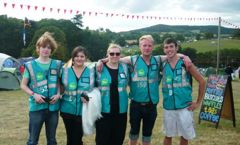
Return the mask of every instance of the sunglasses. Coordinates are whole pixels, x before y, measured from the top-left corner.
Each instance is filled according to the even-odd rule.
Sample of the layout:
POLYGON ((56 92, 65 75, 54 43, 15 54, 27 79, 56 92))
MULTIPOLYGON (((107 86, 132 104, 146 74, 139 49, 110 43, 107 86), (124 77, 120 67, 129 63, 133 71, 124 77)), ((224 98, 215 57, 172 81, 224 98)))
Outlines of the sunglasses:
POLYGON ((109 55, 111 56, 115 56, 113 55, 117 56, 120 56, 120 52, 114 53, 115 52, 110 52, 109 55))

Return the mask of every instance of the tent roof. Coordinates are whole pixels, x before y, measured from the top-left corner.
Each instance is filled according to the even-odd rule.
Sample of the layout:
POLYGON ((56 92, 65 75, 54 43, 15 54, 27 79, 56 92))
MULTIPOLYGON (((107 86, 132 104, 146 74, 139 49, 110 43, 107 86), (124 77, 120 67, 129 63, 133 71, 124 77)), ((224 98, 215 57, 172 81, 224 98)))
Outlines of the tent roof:
POLYGON ((1 68, 5 60, 9 58, 13 60, 15 62, 19 63, 20 64, 18 60, 6 54, 2 53, 0 53, 0 68, 1 68))

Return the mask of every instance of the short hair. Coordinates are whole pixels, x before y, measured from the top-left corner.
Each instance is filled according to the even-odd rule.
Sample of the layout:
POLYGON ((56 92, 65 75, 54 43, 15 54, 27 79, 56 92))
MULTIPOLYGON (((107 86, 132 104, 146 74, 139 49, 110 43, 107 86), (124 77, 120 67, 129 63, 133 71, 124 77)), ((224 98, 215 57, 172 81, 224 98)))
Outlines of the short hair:
POLYGON ((177 41, 175 39, 171 38, 166 38, 163 43, 164 45, 167 44, 174 43, 175 47, 179 46, 178 45, 177 41))
POLYGON ((41 47, 45 47, 46 45, 50 45, 51 51, 52 49, 51 53, 53 53, 56 49, 58 46, 55 40, 52 35, 53 35, 53 33, 47 32, 45 32, 45 33, 41 35, 39 39, 37 40, 36 45, 36 51, 39 55, 39 48, 41 47))
POLYGON ((153 44, 154 42, 154 40, 152 36, 150 35, 144 35, 139 38, 139 43, 143 40, 148 39, 146 40, 150 40, 153 44))

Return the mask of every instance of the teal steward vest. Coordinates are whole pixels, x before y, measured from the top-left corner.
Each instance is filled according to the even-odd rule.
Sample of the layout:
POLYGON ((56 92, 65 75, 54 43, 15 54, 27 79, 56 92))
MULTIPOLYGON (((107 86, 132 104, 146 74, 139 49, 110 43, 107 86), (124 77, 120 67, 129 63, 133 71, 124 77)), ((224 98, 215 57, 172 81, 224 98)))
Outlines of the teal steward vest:
POLYGON ((164 109, 171 110, 181 109, 186 107, 190 105, 188 103, 192 101, 192 98, 191 93, 192 95, 191 77, 190 73, 186 72, 185 66, 183 60, 181 59, 180 58, 176 64, 175 68, 171 68, 170 64, 166 61, 163 64, 163 76, 162 83, 163 101, 163 105, 164 109))
MULTIPOLYGON (((36 61, 34 60, 26 63, 25 66, 29 72, 30 76, 28 85, 31 90, 36 93, 46 97, 46 98, 50 98, 54 95, 57 94, 57 88, 58 80, 60 75, 59 75, 62 63, 61 61, 57 60, 51 59, 49 70, 44 72, 38 65, 36 61)), ((35 102, 35 100, 32 95, 29 98, 29 110, 32 111, 36 111, 45 109, 49 109, 49 111, 55 111, 59 110, 60 105, 60 101, 58 100, 55 104, 43 103, 40 104, 35 102)))
MULTIPOLYGON (((112 80, 111 81, 111 76, 106 66, 103 66, 102 72, 97 74, 97 80, 98 86, 100 90, 101 94, 102 110, 101 112, 106 113, 110 113, 110 87, 112 80)), ((129 78, 127 64, 119 63, 118 70, 118 83, 119 101, 119 113, 126 113, 128 108, 128 94, 126 89, 128 84, 128 76, 129 78)))
POLYGON ((143 103, 144 102, 151 102, 156 105, 159 101, 159 84, 161 80, 161 77, 159 69, 160 69, 160 63, 161 61, 160 56, 151 56, 150 60, 150 64, 148 66, 146 63, 143 59, 142 56, 136 55, 131 57, 131 64, 132 68, 130 70, 130 98, 135 101, 143 103))
POLYGON ((61 81, 64 87, 64 95, 62 96, 61 103, 61 107, 60 111, 66 113, 73 114, 71 115, 81 116, 82 114, 82 106, 81 95, 83 92, 87 92, 92 90, 94 86, 94 80, 95 82, 94 75, 94 70, 93 68, 85 67, 79 79, 76 76, 74 71, 72 67, 67 67, 62 69, 62 76, 61 81))

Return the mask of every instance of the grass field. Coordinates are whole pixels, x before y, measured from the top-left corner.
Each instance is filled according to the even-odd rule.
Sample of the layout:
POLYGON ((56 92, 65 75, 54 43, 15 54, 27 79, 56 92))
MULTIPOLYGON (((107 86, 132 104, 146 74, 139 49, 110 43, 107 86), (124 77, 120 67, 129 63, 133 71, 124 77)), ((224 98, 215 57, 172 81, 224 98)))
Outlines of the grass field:
MULTIPOLYGON (((15 91, 0 91, 0 145, 23 145, 26 143, 28 136, 28 99, 26 95, 20 90, 15 91)), ((240 115, 240 91, 239 93, 240 85, 240 81, 233 81, 233 92, 235 105, 236 123, 236 128, 234 128, 230 120, 221 119, 219 125, 218 129, 215 128, 215 124, 209 122, 203 121, 198 125, 198 120, 199 108, 195 112, 195 122, 197 137, 188 144, 193 145, 240 145, 240 123, 239 119, 240 115)), ((152 139, 152 145, 161 145, 163 140, 164 136, 161 131, 162 121, 162 106, 160 101, 158 108, 158 117, 154 129, 152 139)), ((61 118, 59 118, 59 125, 57 131, 57 140, 59 145, 66 145, 66 140, 65 129, 61 118)), ((85 145, 94 145, 94 135, 82 137, 85 145)), ((46 144, 45 137, 45 132, 43 127, 41 134, 39 144, 44 145, 46 144)), ((128 143, 129 123, 128 125, 124 145, 127 145, 128 143)), ((194 83, 194 91, 193 96, 196 96, 197 93, 196 88, 196 83, 194 83)), ((173 145, 178 144, 178 138, 173 138, 173 145)))
MULTIPOLYGON (((188 48, 186 47, 194 48, 198 51, 196 52, 202 52, 213 51, 217 49, 218 41, 216 40, 202 40, 194 42, 186 43, 181 44, 182 48, 188 48)), ((221 40, 220 41, 220 49, 227 48, 229 49, 234 48, 240 49, 240 40, 227 39, 223 39, 221 40)))

